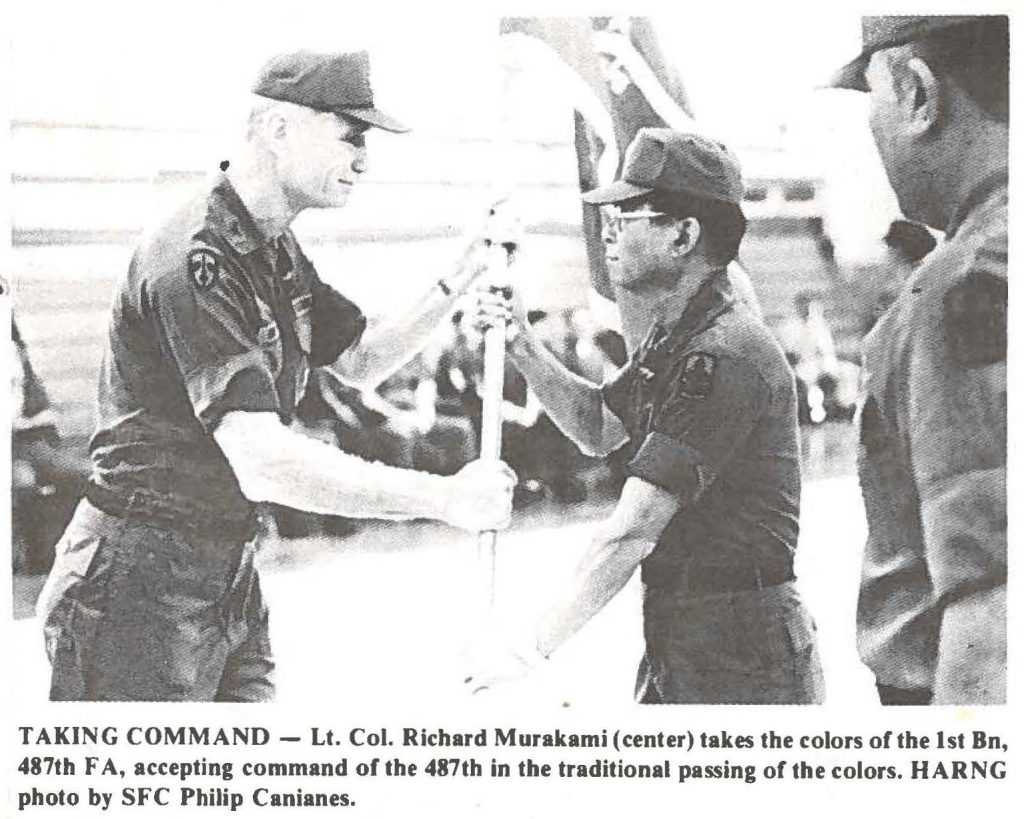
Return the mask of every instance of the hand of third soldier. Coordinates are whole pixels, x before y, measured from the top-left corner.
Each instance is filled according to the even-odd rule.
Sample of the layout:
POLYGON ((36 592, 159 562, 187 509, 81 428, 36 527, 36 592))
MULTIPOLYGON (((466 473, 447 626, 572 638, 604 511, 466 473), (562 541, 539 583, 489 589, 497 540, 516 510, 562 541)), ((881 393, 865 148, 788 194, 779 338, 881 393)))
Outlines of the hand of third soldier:
POLYGON ((534 632, 520 628, 514 629, 510 625, 491 620, 462 652, 462 684, 467 693, 476 694, 525 677, 545 659, 538 649, 534 632))
POLYGON ((466 466, 456 474, 446 479, 446 495, 444 505, 444 520, 450 525, 470 531, 503 530, 509 526, 511 518, 513 491, 517 482, 516 474, 502 461, 476 460, 466 466))
POLYGON ((483 625, 462 652, 462 686, 469 694, 476 694, 525 677, 546 659, 537 646, 537 634, 528 624, 515 624, 492 617, 484 621, 483 625))
POLYGON ((525 305, 517 289, 509 285, 500 285, 484 280, 477 285, 472 292, 472 305, 469 309, 474 327, 481 333, 500 322, 504 323, 506 330, 506 342, 512 348, 529 328, 525 305))

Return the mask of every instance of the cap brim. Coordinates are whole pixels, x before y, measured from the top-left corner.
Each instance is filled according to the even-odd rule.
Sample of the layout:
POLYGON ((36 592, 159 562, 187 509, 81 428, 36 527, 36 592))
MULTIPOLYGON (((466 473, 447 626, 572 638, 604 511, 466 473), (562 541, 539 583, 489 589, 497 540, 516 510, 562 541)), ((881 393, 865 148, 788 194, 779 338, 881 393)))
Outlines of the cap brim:
POLYGON ((581 198, 585 202, 597 205, 610 204, 647 195, 653 192, 653 188, 637 186, 624 180, 619 180, 607 186, 584 193, 581 198))
POLYGON ((863 92, 869 91, 865 74, 871 55, 863 53, 845 65, 832 75, 829 81, 825 84, 825 88, 845 89, 863 92))
POLYGON ((342 108, 339 112, 376 128, 395 133, 404 133, 410 131, 409 127, 373 108, 342 108))

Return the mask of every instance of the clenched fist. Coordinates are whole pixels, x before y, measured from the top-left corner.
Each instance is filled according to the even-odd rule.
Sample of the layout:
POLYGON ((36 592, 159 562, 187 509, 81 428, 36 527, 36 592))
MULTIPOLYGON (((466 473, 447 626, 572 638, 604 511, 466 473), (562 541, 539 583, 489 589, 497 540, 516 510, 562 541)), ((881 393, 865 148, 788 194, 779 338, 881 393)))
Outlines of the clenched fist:
POLYGON ((508 527, 511 519, 513 491, 517 481, 516 475, 503 461, 477 460, 467 465, 455 475, 446 479, 446 492, 444 520, 453 526, 471 531, 501 530, 508 527))
POLYGON ((471 291, 472 301, 466 312, 477 332, 484 332, 490 327, 503 323, 506 328, 506 342, 511 350, 515 344, 530 327, 526 314, 526 308, 522 299, 517 290, 510 285, 499 286, 489 282, 481 282, 471 291))

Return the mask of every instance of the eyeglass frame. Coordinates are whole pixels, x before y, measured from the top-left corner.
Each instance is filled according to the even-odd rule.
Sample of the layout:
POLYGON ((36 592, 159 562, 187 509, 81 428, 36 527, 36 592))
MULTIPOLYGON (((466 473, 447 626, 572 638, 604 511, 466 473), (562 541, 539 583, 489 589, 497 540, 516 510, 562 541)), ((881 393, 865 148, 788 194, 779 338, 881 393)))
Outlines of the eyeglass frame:
POLYGON ((657 211, 638 210, 623 211, 615 205, 610 206, 606 206, 603 210, 606 217, 610 222, 613 222, 616 228, 621 228, 623 222, 639 220, 640 219, 652 219, 669 216, 669 214, 657 211))

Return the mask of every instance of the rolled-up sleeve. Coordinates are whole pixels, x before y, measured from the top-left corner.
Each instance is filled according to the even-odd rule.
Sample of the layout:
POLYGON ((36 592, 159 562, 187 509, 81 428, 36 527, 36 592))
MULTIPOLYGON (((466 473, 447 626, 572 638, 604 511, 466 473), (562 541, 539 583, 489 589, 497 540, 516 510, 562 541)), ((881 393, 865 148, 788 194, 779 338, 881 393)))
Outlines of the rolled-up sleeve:
POLYGON ((310 353, 310 363, 314 366, 323 366, 333 363, 343 352, 359 342, 366 327, 366 319, 359 307, 319 279, 315 279, 311 284, 312 300, 312 343, 310 353))
POLYGON ((1005 583, 1007 562, 1006 454, 1007 418, 1006 350, 1006 278, 976 271, 948 291, 938 308, 940 315, 923 310, 917 315, 908 353, 906 427, 915 482, 919 493, 927 559, 937 593, 948 600, 959 598, 982 587, 1005 583))
POLYGON ((698 353, 686 357, 674 371, 665 397, 654 406, 649 432, 627 467, 627 473, 674 493, 684 503, 694 502, 717 479, 741 445, 753 432, 759 419, 769 406, 771 396, 769 387, 753 364, 733 357, 698 353), (694 375, 694 366, 700 370, 694 375))
POLYGON ((1007 402, 1006 367, 1007 292, 1005 238, 1001 248, 983 248, 966 277, 949 288, 940 302, 930 300, 915 314, 907 353, 905 421, 914 480, 919 496, 926 560, 942 615, 934 691, 935 704, 1002 703, 1006 700, 1007 614, 1007 504, 1006 471, 1007 402))
POLYGON ((256 297, 243 273, 229 264, 215 250, 203 248, 213 273, 199 285, 185 257, 179 267, 151 278, 143 303, 149 318, 156 325, 164 354, 175 363, 196 417, 207 431, 212 431, 226 413, 234 411, 279 412, 281 408, 276 386, 280 359, 273 354, 276 326, 271 322, 261 331, 261 317, 256 297))

